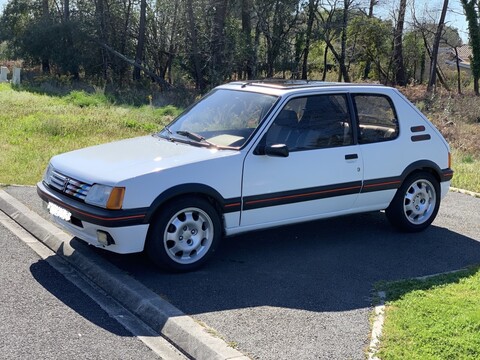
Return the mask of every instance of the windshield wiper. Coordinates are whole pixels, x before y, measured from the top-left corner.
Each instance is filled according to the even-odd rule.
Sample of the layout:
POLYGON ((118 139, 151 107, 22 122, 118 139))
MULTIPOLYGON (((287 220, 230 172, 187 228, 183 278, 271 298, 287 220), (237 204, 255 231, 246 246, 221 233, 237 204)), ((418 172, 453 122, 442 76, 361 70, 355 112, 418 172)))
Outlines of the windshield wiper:
POLYGON ((184 136, 190 139, 200 143, 204 143, 216 148, 218 148, 219 147, 215 144, 209 141, 202 136, 198 134, 188 131, 176 131, 176 133, 182 136, 184 136))

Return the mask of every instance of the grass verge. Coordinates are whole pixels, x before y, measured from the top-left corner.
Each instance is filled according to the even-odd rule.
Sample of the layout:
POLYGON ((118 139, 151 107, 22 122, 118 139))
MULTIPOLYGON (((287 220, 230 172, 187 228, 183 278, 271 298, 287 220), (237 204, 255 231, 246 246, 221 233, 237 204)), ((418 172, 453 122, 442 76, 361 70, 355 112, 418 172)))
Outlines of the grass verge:
POLYGON ((0 183, 30 185, 40 180, 49 160, 53 155, 88 146, 151 133, 160 129, 180 112, 172 106, 157 108, 149 106, 136 107, 116 106, 108 102, 102 95, 96 94, 91 95, 81 92, 74 92, 64 97, 53 97, 12 89, 9 84, 0 84, 0 183))
POLYGON ((475 267, 464 271, 442 275, 422 280, 411 280, 377 285, 377 289, 386 291, 387 296, 385 321, 382 334, 380 349, 377 355, 381 360, 406 359, 480 359, 480 267, 475 267))
POLYGON ((464 189, 478 193, 480 193, 480 160, 471 155, 464 153, 466 152, 453 151, 453 164, 452 166, 455 172, 452 182, 452 186, 458 188, 464 189))

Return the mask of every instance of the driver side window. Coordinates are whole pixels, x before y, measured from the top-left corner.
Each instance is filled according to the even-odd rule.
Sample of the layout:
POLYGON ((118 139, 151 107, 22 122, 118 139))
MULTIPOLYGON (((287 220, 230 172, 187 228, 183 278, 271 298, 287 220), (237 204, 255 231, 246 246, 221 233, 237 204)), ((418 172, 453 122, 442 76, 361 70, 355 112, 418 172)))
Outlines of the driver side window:
POLYGON ((290 152, 295 151, 307 150, 341 146, 352 144, 352 130, 346 96, 341 94, 336 94, 332 95, 319 95, 297 98, 290 100, 285 106, 274 121, 271 127, 267 133, 266 140, 266 145, 283 144, 287 145, 290 152))

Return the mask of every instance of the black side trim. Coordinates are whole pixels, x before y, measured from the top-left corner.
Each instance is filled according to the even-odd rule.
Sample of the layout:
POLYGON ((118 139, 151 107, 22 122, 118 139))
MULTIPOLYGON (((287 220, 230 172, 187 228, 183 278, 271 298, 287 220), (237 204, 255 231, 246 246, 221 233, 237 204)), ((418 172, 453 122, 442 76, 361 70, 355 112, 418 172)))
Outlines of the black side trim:
POLYGON ((426 141, 431 139, 431 135, 427 134, 422 134, 424 135, 415 135, 411 137, 411 141, 413 142, 426 141))
POLYGON ((370 192, 386 190, 395 189, 399 188, 402 183, 402 177, 389 177, 387 178, 365 180, 362 188, 361 193, 366 193, 370 192))
POLYGON ((410 129, 412 133, 425 131, 426 130, 425 126, 421 125, 417 126, 414 126, 410 128, 410 129))
POLYGON ((245 197, 243 210, 248 210, 294 203, 315 200, 332 197, 359 193, 361 188, 362 182, 360 181, 347 183, 296 190, 266 194, 245 197))
POLYGON ((72 216, 80 220, 97 225, 109 227, 115 227, 130 226, 144 224, 147 209, 143 208, 122 210, 109 210, 96 207, 71 198, 51 189, 42 182, 37 183, 37 193, 43 201, 53 203, 71 212, 72 216))
POLYGON ((228 213, 241 211, 241 199, 240 197, 238 198, 230 199, 226 199, 223 205, 223 213, 228 213))

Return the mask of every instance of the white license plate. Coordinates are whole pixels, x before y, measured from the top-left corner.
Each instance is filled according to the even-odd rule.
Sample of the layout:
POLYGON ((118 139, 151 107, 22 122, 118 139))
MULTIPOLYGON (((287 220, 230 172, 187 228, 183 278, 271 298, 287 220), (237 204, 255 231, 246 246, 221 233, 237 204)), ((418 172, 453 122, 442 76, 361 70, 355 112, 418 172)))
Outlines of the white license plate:
POLYGON ((64 209, 53 203, 49 202, 47 206, 48 211, 54 216, 55 216, 66 221, 70 221, 71 217, 71 213, 68 210, 64 209))

